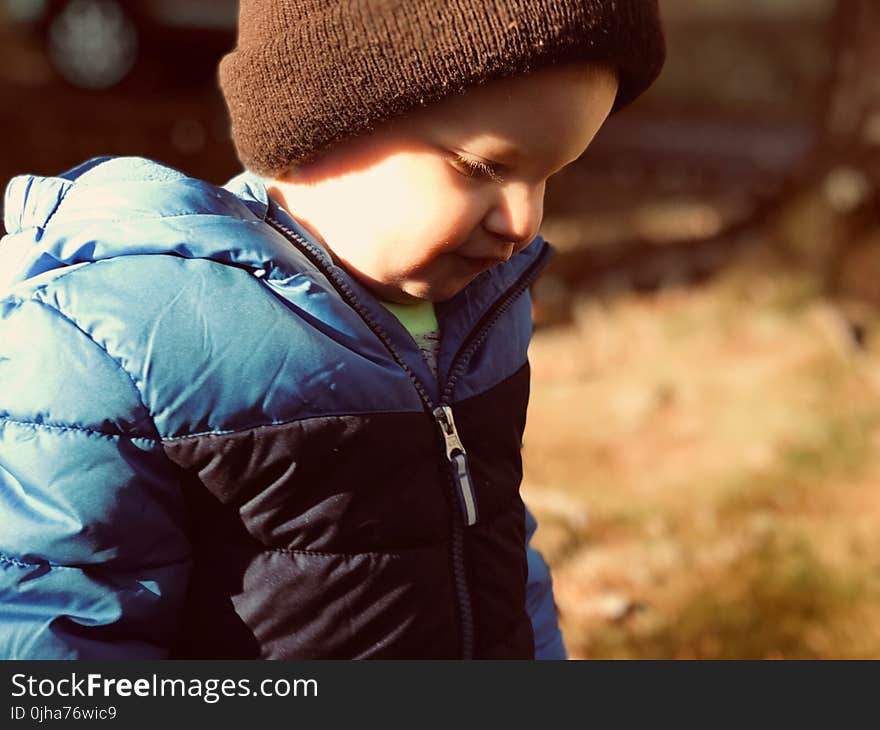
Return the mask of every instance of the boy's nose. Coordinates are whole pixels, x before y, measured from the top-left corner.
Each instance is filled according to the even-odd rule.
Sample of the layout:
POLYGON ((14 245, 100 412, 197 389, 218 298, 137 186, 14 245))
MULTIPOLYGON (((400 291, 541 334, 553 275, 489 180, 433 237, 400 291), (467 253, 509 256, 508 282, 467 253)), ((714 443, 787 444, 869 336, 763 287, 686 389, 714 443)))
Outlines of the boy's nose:
POLYGON ((534 239, 540 227, 543 215, 544 185, 532 186, 523 184, 504 186, 484 221, 484 228, 496 237, 513 244, 515 253, 522 249, 534 239))

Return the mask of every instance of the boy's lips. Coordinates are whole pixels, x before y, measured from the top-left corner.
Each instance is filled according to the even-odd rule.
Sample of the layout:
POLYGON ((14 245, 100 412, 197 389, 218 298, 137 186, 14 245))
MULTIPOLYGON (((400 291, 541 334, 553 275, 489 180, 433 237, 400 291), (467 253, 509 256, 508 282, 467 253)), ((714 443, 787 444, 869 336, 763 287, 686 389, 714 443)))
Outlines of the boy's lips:
POLYGON ((462 256, 467 265, 479 271, 486 271, 499 264, 503 263, 508 260, 506 259, 498 257, 490 258, 478 258, 471 256, 462 256))
POLYGON ((496 256, 488 257, 481 257, 461 256, 467 263, 467 265, 481 271, 487 270, 495 266, 508 260, 507 257, 496 256))

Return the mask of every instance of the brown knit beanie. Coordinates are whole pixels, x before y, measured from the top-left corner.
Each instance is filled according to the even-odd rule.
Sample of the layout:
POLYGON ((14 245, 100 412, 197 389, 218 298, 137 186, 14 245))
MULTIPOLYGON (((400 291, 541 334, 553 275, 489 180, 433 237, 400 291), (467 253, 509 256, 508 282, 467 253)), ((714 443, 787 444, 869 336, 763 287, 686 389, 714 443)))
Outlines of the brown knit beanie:
POLYGON ((616 68, 620 83, 615 110, 629 103, 654 83, 664 62, 665 47, 656 0, 240 0, 238 46, 220 62, 220 82, 231 115, 233 136, 240 160, 246 168, 261 175, 274 176, 313 157, 336 142, 372 130, 384 120, 490 80, 522 73, 557 62, 596 62, 616 68))

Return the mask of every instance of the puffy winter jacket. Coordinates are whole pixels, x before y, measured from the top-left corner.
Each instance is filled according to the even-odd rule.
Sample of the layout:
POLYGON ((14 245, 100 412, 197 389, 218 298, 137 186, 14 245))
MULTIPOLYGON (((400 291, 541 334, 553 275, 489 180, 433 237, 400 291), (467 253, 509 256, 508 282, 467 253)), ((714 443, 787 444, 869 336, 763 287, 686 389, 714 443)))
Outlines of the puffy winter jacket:
POLYGON ((259 179, 244 173, 222 189, 142 158, 95 159, 57 178, 18 177, 6 190, 6 236, 0 245, 0 657, 117 658, 506 657, 563 656, 547 570, 537 553, 526 551, 526 517, 518 492, 529 377, 526 353, 531 331, 528 287, 550 254, 540 239, 436 308, 443 335, 437 380, 402 325, 327 255, 326 251, 269 198, 259 179))

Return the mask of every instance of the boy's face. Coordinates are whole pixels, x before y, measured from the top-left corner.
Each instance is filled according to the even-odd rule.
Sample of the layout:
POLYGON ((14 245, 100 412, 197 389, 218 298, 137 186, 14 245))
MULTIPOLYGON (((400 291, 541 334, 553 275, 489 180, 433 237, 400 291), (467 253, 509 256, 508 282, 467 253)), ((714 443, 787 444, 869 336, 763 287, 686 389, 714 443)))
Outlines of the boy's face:
POLYGON ((479 274, 511 256, 532 242, 541 224, 546 179, 581 155, 609 114, 618 88, 614 74, 608 71, 581 66, 549 68, 475 88, 388 123, 370 135, 355 138, 332 148, 327 154, 268 186, 271 195, 328 247, 334 258, 381 299, 402 303, 418 300, 443 301, 455 295, 479 274))

